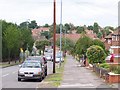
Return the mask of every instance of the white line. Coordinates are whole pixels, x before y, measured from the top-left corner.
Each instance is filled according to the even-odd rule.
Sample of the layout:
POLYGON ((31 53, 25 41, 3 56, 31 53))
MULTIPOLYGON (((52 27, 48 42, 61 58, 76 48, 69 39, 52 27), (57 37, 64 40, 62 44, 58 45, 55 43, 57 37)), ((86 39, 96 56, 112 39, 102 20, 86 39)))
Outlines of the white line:
POLYGON ((12 74, 16 73, 16 71, 11 73, 14 73, 12 74))
POLYGON ((10 74, 6 74, 1 77, 5 77, 9 75, 10 74))

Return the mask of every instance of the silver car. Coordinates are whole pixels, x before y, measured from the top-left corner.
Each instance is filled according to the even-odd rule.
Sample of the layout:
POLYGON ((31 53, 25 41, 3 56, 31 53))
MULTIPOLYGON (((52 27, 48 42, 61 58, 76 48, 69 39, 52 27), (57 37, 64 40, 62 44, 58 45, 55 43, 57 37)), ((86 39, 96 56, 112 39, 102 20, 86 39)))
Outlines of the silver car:
POLYGON ((18 81, 21 81, 21 79, 36 79, 40 81, 42 81, 42 80, 45 76, 44 71, 45 73, 45 71, 40 61, 38 61, 32 60, 34 61, 30 60, 31 61, 28 60, 26 61, 21 65, 19 70, 18 71, 18 81))

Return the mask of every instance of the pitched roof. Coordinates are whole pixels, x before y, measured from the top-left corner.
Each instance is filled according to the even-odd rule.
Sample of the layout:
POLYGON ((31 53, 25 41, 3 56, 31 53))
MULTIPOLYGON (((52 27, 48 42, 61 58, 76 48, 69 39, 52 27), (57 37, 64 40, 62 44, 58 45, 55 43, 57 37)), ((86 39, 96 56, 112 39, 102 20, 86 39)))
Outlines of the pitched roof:
POLYGON ((109 35, 104 38, 106 39, 111 39, 112 37, 110 33, 109 35))
POLYGON ((112 35, 120 35, 120 29, 117 30, 112 33, 112 35))
MULTIPOLYGON (((80 38, 80 34, 65 34, 67 35, 63 34, 65 35, 62 34, 62 37, 64 37, 68 38, 73 41, 75 42, 80 38)), ((56 34, 56 40, 60 38, 60 34, 56 34)))

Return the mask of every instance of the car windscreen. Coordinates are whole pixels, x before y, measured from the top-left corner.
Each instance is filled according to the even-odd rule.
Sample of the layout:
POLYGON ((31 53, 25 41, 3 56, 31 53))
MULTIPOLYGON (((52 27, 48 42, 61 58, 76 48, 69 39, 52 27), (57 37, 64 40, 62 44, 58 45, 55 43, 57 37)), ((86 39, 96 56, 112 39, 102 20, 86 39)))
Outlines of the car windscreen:
POLYGON ((38 62, 25 62, 22 64, 22 68, 41 68, 41 64, 38 62))

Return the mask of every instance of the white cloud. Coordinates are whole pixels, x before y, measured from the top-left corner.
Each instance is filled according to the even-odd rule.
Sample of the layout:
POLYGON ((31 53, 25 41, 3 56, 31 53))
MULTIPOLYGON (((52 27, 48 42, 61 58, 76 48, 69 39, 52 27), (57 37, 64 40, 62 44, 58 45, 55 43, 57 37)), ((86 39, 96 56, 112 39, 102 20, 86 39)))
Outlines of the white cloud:
MULTIPOLYGON (((116 26, 118 25, 118 2, 119 0, 82 0, 63 0, 63 23, 68 23, 70 22, 77 25, 85 25, 83 24, 89 25, 93 24, 95 21, 99 23, 100 25, 105 26, 107 25, 116 26)), ((0 10, 1 14, 0 15, 0 19, 4 19, 7 21, 11 21, 15 23, 15 22, 19 24, 20 23, 27 20, 28 19, 32 20, 36 20, 38 23, 38 24, 42 25, 46 23, 52 24, 53 22, 53 0, 0 0, 0 10)), ((56 0, 57 2, 57 23, 60 23, 60 1, 62 0, 56 0)))

